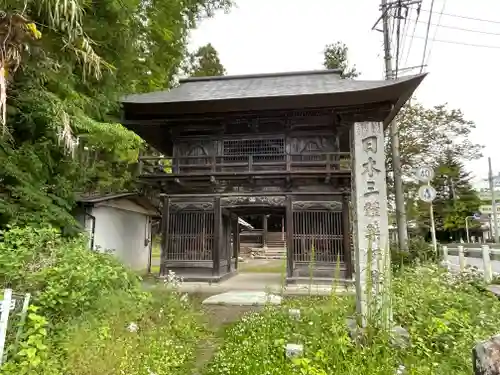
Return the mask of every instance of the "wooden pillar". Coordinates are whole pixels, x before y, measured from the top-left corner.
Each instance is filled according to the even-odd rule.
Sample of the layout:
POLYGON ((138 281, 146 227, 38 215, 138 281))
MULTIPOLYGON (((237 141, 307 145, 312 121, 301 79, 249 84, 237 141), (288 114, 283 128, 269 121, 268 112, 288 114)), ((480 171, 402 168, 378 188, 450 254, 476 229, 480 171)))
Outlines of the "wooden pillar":
POLYGON ((235 268, 238 269, 238 262, 240 245, 239 226, 238 216, 235 215, 232 219, 233 242, 233 256, 235 259, 235 268))
POLYGON ((268 215, 264 214, 263 217, 263 233, 262 242, 263 248, 267 248, 267 246, 268 238, 267 240, 268 234, 268 215))
POLYGON ((354 272, 353 267, 351 248, 351 244, 350 237, 351 239, 350 226, 349 203, 349 197, 346 195, 342 195, 342 223, 343 243, 344 259, 346 266, 346 275, 348 279, 352 278, 354 272))
POLYGON ((294 262, 293 255, 294 251, 293 242, 293 214, 292 197, 287 195, 286 200, 286 235, 287 257, 287 276, 292 278, 293 274, 294 262))
POLYGON ((281 225, 282 234, 281 238, 283 242, 285 239, 285 218, 286 217, 282 216, 281 225))
POLYGON ((222 237, 222 227, 223 223, 222 220, 221 201, 220 197, 216 197, 214 201, 214 245, 212 251, 213 271, 213 275, 220 275, 220 257, 222 249, 224 245, 224 241, 222 237))
POLYGON ((225 238, 225 248, 224 246, 225 256, 227 263, 226 272, 229 273, 231 272, 232 255, 231 240, 232 225, 231 221, 231 217, 230 215, 226 215, 225 217, 224 215, 225 238))
POLYGON ((168 251, 168 247, 171 242, 168 240, 170 225, 170 197, 164 197, 163 202, 163 211, 161 225, 161 245, 160 264, 160 268, 159 275, 162 276, 166 274, 166 263, 168 251))

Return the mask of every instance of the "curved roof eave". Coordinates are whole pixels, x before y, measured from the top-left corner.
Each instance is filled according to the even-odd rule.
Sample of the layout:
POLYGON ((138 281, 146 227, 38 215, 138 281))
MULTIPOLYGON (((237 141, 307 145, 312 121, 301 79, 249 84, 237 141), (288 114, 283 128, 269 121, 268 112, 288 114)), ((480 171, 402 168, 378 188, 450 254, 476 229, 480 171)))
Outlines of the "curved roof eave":
POLYGON ((171 90, 141 94, 132 94, 122 99, 122 104, 141 104, 196 103, 209 101, 213 102, 227 100, 244 100, 267 99, 289 97, 304 97, 312 95, 338 95, 368 92, 380 89, 389 88, 396 89, 401 86, 413 86, 413 91, 418 86, 426 74, 421 74, 399 78, 394 80, 361 81, 345 79, 324 79, 319 75, 314 77, 317 81, 308 81, 290 80, 295 76, 285 76, 270 82, 255 79, 253 84, 252 80, 242 79, 229 79, 214 81, 208 80, 187 82, 171 90))
POLYGON ((224 99, 210 99, 197 101, 157 102, 140 101, 124 102, 125 120, 130 119, 134 113, 154 113, 159 116, 174 116, 178 115, 253 110, 275 110, 321 107, 350 106, 387 102, 393 104, 393 109, 384 121, 385 126, 392 120, 424 79, 426 74, 406 77, 391 81, 351 81, 351 89, 343 91, 315 93, 281 96, 253 97, 228 98, 224 99), (363 82, 371 82, 370 88, 363 82), (361 84, 352 85, 356 82, 361 84))

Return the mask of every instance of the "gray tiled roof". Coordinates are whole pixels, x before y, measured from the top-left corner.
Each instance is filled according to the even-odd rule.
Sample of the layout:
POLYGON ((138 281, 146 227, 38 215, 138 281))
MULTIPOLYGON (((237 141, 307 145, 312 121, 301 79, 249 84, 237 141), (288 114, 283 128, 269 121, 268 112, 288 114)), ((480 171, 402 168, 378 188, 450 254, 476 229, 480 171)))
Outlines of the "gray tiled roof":
POLYGON ((363 91, 388 86, 413 79, 416 76, 409 76, 390 81, 380 80, 368 81, 345 79, 341 79, 338 70, 323 70, 317 71, 284 73, 238 76, 212 77, 192 78, 180 81, 180 85, 172 90, 140 94, 136 94, 125 97, 122 101, 126 103, 164 103, 189 102, 213 100, 256 98, 294 96, 320 94, 333 94, 345 92, 363 91))

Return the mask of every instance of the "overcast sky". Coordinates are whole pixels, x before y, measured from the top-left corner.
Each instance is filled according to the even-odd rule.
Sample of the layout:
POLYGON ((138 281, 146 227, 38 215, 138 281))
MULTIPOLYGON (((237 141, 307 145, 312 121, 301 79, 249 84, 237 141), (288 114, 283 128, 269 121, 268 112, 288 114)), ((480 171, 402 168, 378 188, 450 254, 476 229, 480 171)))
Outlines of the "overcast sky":
MULTIPOLYGON (((321 69, 324 45, 340 40, 348 45, 351 60, 362 74, 361 79, 383 79, 382 34, 371 29, 380 14, 377 0, 236 0, 238 6, 228 14, 219 13, 215 18, 204 21, 192 35, 192 48, 211 42, 218 51, 222 62, 229 74, 243 74, 321 69)), ((428 49, 430 54, 427 60, 429 75, 416 93, 418 100, 427 105, 433 105, 448 102, 451 107, 462 109, 467 119, 475 121, 477 127, 471 139, 486 146, 483 159, 468 164, 469 169, 479 178, 487 176, 488 167, 486 157, 492 157, 494 173, 500 171, 500 119, 497 113, 500 109, 500 97, 497 91, 500 83, 500 0, 435 0, 432 23, 440 26, 431 26, 428 49), (484 21, 461 18, 456 16, 477 18, 484 21), (477 32, 459 30, 455 28, 473 30, 477 32)), ((399 66, 406 67, 421 65, 424 42, 429 12, 421 12, 413 39, 413 22, 410 26, 403 43, 404 52, 399 66)), ((423 0, 422 9, 430 9, 432 0, 423 0)), ((416 14, 412 11, 410 18, 416 20, 416 14)))

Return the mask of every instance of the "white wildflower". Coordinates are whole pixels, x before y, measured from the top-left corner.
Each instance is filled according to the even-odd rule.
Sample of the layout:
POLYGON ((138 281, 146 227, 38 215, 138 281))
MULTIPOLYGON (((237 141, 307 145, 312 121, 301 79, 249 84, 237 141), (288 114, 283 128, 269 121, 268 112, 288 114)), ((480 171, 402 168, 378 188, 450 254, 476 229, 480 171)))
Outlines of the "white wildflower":
POLYGON ((139 328, 137 324, 133 322, 132 322, 128 325, 127 330, 130 332, 137 332, 139 328))
POLYGON ((183 282, 183 278, 182 277, 178 277, 172 270, 169 270, 164 282, 166 286, 170 286, 176 288, 180 286, 183 282))

